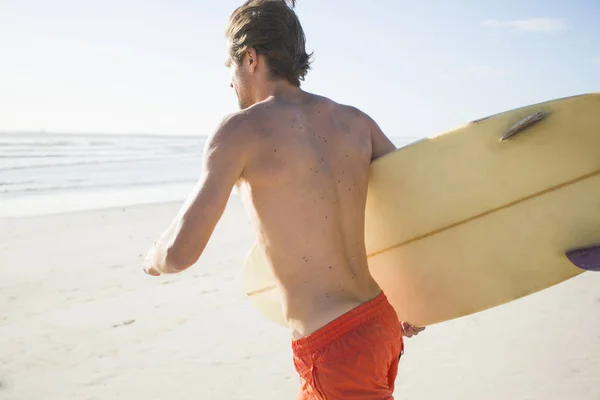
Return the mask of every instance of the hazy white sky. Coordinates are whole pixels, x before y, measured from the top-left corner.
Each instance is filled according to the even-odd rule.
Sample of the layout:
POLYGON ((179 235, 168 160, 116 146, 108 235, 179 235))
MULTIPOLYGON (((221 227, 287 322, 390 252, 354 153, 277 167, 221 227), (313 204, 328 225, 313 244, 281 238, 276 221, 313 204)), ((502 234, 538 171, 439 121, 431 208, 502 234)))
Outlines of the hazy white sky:
MULTIPOLYGON (((553 1, 427 0, 420 1, 390 0, 299 0, 297 10, 307 35, 309 51, 315 51, 315 62, 303 88, 357 106, 372 115, 390 136, 421 136, 452 129, 473 119, 536 102, 588 92, 600 91, 600 3, 596 0, 553 1)), ((0 0, 0 130, 41 130, 67 132, 187 134, 207 135, 223 115, 238 109, 234 91, 228 87, 230 73, 224 66, 225 54, 224 28, 228 17, 242 0, 0 0)))

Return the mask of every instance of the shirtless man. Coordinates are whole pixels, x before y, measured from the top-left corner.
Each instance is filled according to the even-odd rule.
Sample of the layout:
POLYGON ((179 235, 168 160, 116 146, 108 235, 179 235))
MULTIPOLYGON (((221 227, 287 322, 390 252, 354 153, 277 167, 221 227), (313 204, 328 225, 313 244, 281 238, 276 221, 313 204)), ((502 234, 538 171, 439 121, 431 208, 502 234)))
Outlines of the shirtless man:
POLYGON ((370 162, 397 149, 369 116, 357 109, 302 90, 300 84, 310 67, 310 55, 306 54, 304 33, 293 9, 295 1, 273 0, 249 0, 233 12, 226 29, 229 57, 227 64, 232 74, 230 86, 235 90, 241 110, 226 117, 206 143, 202 174, 196 188, 172 223, 150 250, 144 264, 145 273, 155 276, 182 272, 197 262, 224 210, 234 185, 238 188, 258 235, 258 241, 269 262, 281 293, 284 313, 291 329, 294 364, 300 377, 299 399, 392 399, 399 358, 404 346, 402 335, 409 337, 423 331, 398 320, 397 315, 368 269, 364 233, 366 197, 370 162))

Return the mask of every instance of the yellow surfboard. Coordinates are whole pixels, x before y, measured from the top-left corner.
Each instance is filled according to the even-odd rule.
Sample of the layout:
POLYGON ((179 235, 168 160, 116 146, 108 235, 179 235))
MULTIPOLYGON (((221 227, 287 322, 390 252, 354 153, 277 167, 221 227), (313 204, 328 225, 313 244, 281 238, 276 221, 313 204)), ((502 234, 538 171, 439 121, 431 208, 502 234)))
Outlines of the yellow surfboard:
MULTIPOLYGON (((600 128, 600 92, 556 100, 512 110, 470 123, 464 127, 429 138, 401 148, 372 163, 366 210, 366 245, 370 270, 401 318, 415 325, 425 326, 464 316, 498 306, 557 284, 588 270, 600 270, 600 128)), ((259 247, 254 245, 245 261, 242 286, 252 302, 263 315, 285 326, 278 290, 271 270, 259 247)))

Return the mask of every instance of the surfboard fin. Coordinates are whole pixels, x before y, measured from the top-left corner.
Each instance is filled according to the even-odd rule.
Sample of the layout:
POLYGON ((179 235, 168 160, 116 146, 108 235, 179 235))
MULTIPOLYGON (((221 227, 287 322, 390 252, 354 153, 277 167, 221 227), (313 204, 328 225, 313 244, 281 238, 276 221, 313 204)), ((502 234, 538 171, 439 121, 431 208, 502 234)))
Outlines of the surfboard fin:
POLYGON ((600 271, 600 245, 591 247, 573 250, 566 253, 567 258, 576 266, 581 269, 588 271, 600 271))
POLYGON ((541 121, 551 114, 544 111, 539 111, 539 112, 532 114, 521 120, 510 128, 502 137, 499 141, 504 141, 520 133, 535 124, 541 121))

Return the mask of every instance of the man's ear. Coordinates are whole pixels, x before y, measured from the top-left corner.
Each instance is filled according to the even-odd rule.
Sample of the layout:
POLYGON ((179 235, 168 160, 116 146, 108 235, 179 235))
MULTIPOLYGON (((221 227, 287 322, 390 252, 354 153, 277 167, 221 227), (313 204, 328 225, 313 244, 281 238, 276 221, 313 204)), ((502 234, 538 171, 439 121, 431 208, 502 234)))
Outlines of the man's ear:
POLYGON ((250 71, 253 72, 256 70, 258 63, 258 54, 254 48, 251 48, 247 50, 247 58, 248 66, 250 71))

